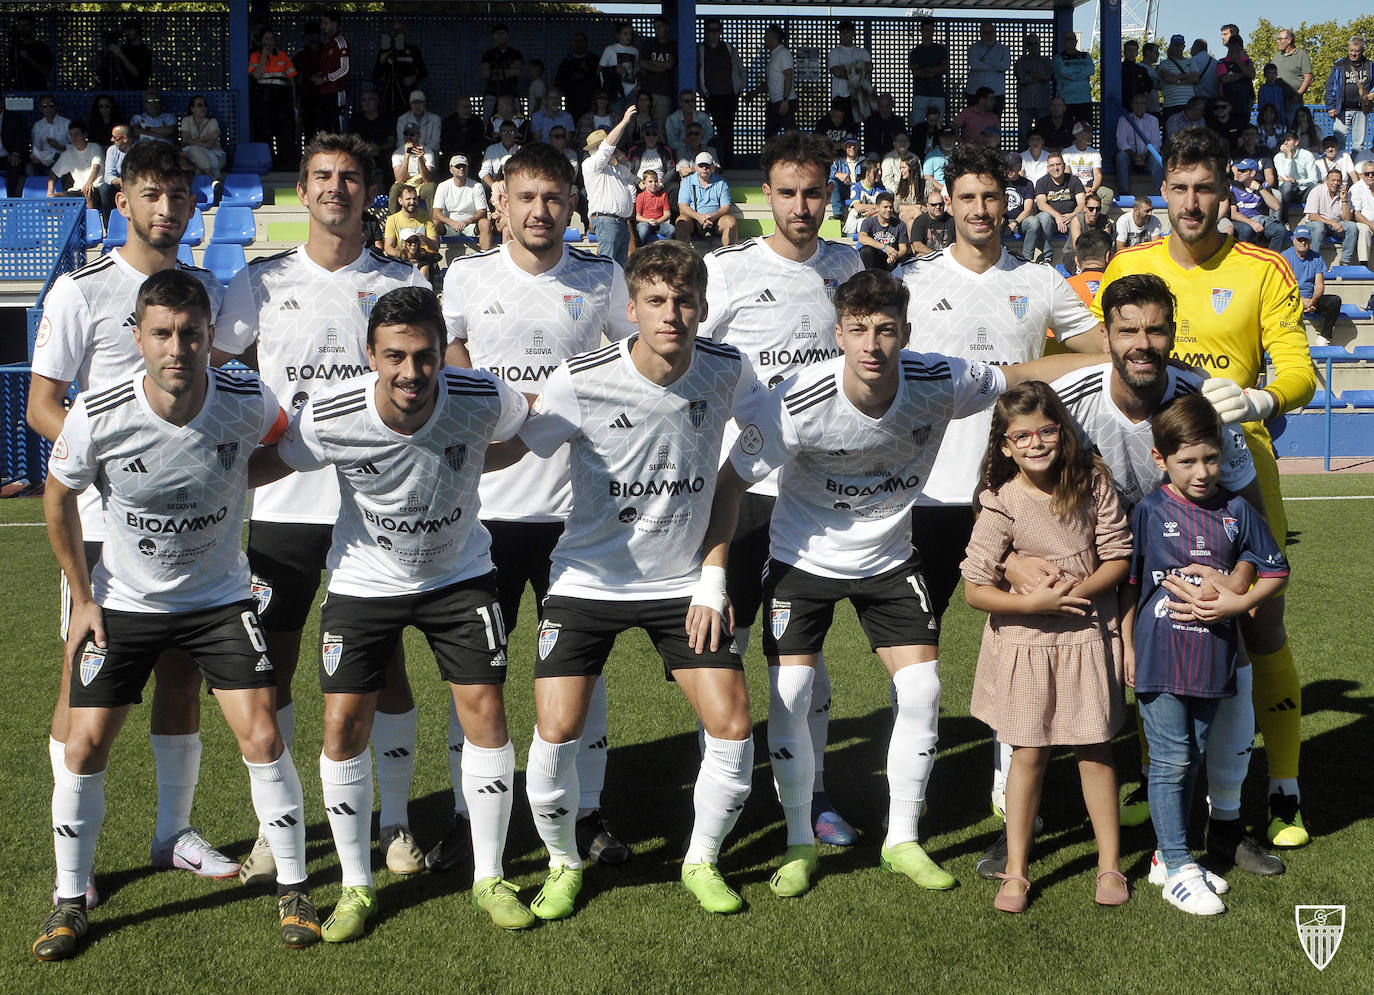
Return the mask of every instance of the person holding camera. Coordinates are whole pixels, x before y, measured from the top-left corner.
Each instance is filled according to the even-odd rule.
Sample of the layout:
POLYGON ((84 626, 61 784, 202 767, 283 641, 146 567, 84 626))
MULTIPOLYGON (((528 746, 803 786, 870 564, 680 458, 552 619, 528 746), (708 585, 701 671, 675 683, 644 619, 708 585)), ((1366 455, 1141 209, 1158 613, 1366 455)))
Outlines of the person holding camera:
POLYGON ((420 129, 417 124, 411 123, 404 126, 402 142, 392 156, 392 166, 394 181, 388 196, 390 209, 393 214, 398 210, 399 196, 406 187, 415 189, 426 205, 433 205, 436 186, 436 158, 435 151, 424 146, 420 137, 420 129))

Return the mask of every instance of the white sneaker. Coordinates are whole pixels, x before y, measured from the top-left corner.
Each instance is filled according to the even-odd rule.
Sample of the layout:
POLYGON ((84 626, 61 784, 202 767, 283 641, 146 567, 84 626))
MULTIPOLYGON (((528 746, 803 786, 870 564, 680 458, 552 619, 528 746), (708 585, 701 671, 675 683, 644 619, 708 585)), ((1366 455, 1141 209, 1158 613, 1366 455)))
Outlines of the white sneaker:
POLYGON ((379 846, 385 854, 386 865, 393 874, 406 875, 417 873, 425 868, 425 855, 417 845, 409 827, 397 825, 382 828, 379 840, 379 846))
POLYGON ((1209 916, 1223 913, 1227 910, 1225 905, 1210 888, 1199 865, 1189 863, 1168 878, 1164 885, 1163 894, 1166 901, 1185 912, 1196 916, 1209 916))
MULTIPOLYGON (((1006 819, 1005 811, 1006 803, 1006 793, 1005 782, 994 784, 991 795, 992 810, 996 818, 1005 823, 1006 819)), ((1038 813, 1035 818, 1033 831, 1038 837, 1043 831, 1044 826, 1042 818, 1038 813)), ((922 815, 926 812, 923 806, 922 815)))
POLYGON ((150 860, 155 867, 187 870, 201 877, 220 879, 234 877, 240 872, 240 864, 232 861, 206 841, 197 828, 188 827, 169 840, 162 842, 154 840, 150 848, 150 860))
MULTIPOLYGON (((89 911, 99 905, 101 901, 101 897, 97 889, 92 875, 87 880, 85 893, 86 901, 86 909, 89 911)), ((55 882, 52 897, 54 907, 58 904, 59 897, 55 882)))
MULTIPOLYGON (((1222 877, 1198 865, 1194 864, 1203 875, 1206 886, 1216 895, 1226 894, 1230 889, 1229 883, 1222 877)), ((1158 886, 1164 885, 1168 879, 1167 868, 1161 860, 1157 849, 1152 855, 1149 875, 1148 879, 1151 884, 1158 886)))
POLYGON ((276 869, 274 857, 265 836, 260 834, 255 841, 251 851, 240 867, 239 876, 243 884, 253 886, 274 884, 276 880, 276 869))

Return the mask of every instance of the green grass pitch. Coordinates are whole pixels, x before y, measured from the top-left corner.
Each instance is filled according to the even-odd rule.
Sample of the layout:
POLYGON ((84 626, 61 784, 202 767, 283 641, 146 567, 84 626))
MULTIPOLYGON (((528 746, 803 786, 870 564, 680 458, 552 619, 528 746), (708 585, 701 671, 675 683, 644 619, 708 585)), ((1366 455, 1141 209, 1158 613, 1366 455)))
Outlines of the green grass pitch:
MULTIPOLYGON (((154 792, 145 708, 136 710, 114 751, 96 867, 105 904, 94 912, 86 950, 69 964, 37 964, 28 948, 49 903, 52 875, 46 735, 57 677, 56 572, 42 527, 39 502, 19 499, 1 504, 0 692, 5 727, 0 752, 0 992, 644 991, 1219 992, 1369 992, 1374 974, 1374 890, 1368 873, 1374 849, 1374 700, 1371 696, 1369 619, 1374 587, 1370 500, 1291 501, 1293 578, 1288 600, 1289 627, 1304 686, 1304 809, 1316 838, 1309 848, 1287 854, 1288 874, 1264 881, 1234 871, 1227 915, 1204 921, 1174 911, 1144 879, 1153 838, 1149 827, 1123 831, 1124 866, 1135 893, 1123 909, 1098 909, 1091 903, 1095 858, 1070 755, 1055 755, 1042 804, 1046 827, 1033 858, 1033 906, 1019 918, 992 911, 993 887, 976 876, 973 864, 999 828, 989 811, 989 731, 967 713, 982 617, 958 603, 946 619, 940 752, 921 829, 926 848, 961 881, 952 893, 924 893, 878 868, 890 710, 886 679, 845 607, 826 647, 835 689, 827 772, 831 795, 863 834, 857 847, 825 850, 815 890, 799 900, 774 899, 766 884, 786 841, 766 762, 767 677, 756 647, 747 660, 758 748, 753 794, 721 861, 747 901, 744 914, 723 919, 701 912, 677 882, 698 758, 693 716, 641 635, 623 636, 608 667, 612 746, 604 810, 635 853, 628 866, 589 870, 579 911, 572 919, 512 935, 498 930, 470 906, 466 877, 377 873, 381 913, 367 938, 353 945, 288 952, 277 942, 274 906, 266 893, 149 868, 154 792), (1296 904, 1346 904, 1346 936, 1330 966, 1319 975, 1300 949, 1294 922, 1296 904)), ((410 817, 423 847, 446 828, 452 806, 446 758, 446 694, 421 639, 413 633, 407 648, 422 723, 410 817)), ((241 858, 256 834, 245 769, 209 697, 203 701, 205 752, 194 817, 209 839, 241 858)), ((306 794, 309 859, 316 901, 325 914, 338 895, 338 869, 319 797, 320 697, 308 657, 297 677, 298 733, 295 756, 306 794)), ((532 729, 533 604, 528 598, 512 641, 507 707, 522 768, 532 729)), ((519 777, 506 872, 531 899, 545 867, 519 777)), ((1374 495, 1374 476, 1285 478, 1291 496, 1374 495)), ((1258 747, 1245 794, 1247 820, 1263 819, 1265 755, 1258 747)), ((1130 728, 1116 740, 1117 769, 1129 777, 1137 758, 1130 728)))

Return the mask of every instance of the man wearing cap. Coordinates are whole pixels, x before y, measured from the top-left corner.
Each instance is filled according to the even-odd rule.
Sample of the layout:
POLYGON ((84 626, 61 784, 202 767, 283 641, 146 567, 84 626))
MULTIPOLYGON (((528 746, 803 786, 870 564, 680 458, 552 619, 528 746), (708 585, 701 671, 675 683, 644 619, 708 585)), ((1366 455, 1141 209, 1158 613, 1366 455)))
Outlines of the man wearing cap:
POLYGON ((435 191, 431 214, 442 235, 464 235, 477 237, 482 251, 491 248, 493 241, 492 226, 488 214, 488 205, 485 186, 469 177, 469 164, 466 155, 456 154, 449 159, 451 178, 440 183, 435 191))
POLYGON ((830 172, 832 217, 843 219, 845 207, 851 196, 851 187, 862 178, 862 158, 859 151, 859 140, 856 135, 848 134, 841 141, 843 153, 832 165, 830 172))
POLYGON ((1104 203, 1111 204, 1115 198, 1114 191, 1105 186, 1101 153, 1091 145, 1092 126, 1081 120, 1073 126, 1073 143, 1062 151, 1067 168, 1083 185, 1086 196, 1097 195, 1104 203))
POLYGON ((984 145, 995 148, 1000 144, 1000 118, 994 111, 996 96, 990 87, 980 87, 976 92, 972 103, 961 111, 954 117, 953 124, 961 141, 984 145))
POLYGON ((1245 158, 1232 163, 1233 180, 1230 186, 1231 203, 1230 216, 1237 240, 1267 245, 1272 251, 1281 252, 1288 241, 1288 230, 1276 217, 1281 205, 1277 194, 1258 176, 1259 164, 1255 159, 1245 158))
POLYGON ((389 192, 389 208, 394 213, 398 206, 398 195, 403 187, 409 186, 417 190, 421 199, 428 205, 433 202, 437 172, 436 152, 422 144, 420 126, 413 122, 403 127, 400 145, 392 155, 391 160, 394 181, 389 192))
POLYGON ((1186 37, 1181 34, 1173 34, 1170 39, 1165 58, 1159 63, 1158 72, 1163 85, 1162 96, 1163 105, 1162 120, 1166 122, 1175 114, 1181 112, 1185 106, 1196 94, 1195 85, 1198 79, 1198 74, 1186 49, 1186 37))
POLYGON ((1124 193, 1130 191, 1129 182, 1132 171, 1138 173, 1149 172, 1152 182, 1152 190, 1160 186, 1163 179, 1163 164, 1151 154, 1151 147, 1157 153, 1161 144, 1160 123, 1155 117, 1147 112, 1147 94, 1138 92, 1131 98, 1131 113, 1118 119, 1116 134, 1116 172, 1119 191, 1124 193))
POLYGON ((636 114, 637 106, 631 103, 621 119, 609 133, 599 128, 588 136, 585 150, 588 154, 582 165, 592 235, 596 235, 598 255, 611 257, 623 267, 627 264, 630 239, 630 221, 633 217, 636 188, 635 178, 618 146, 620 138, 636 114))
POLYGON ((404 135, 407 125, 415 125, 419 130, 421 144, 427 149, 437 152, 441 143, 442 121, 438 115, 427 111, 426 93, 417 89, 409 93, 409 104, 410 110, 398 117, 396 125, 396 132, 399 145, 404 135))
POLYGON ((440 259, 438 231, 429 211, 420 206, 418 195, 413 187, 403 186, 398 197, 398 210, 387 218, 384 234, 384 246, 386 254, 415 266, 422 276, 433 282, 434 275, 433 265, 440 259))
POLYGON ((955 144, 955 134, 952 128, 944 127, 937 130, 936 144, 922 164, 923 181, 927 195, 934 190, 945 194, 944 175, 945 165, 955 144))
POLYGON ((516 139, 516 125, 510 121, 503 121, 499 127, 498 141, 488 146, 483 155, 483 161, 479 171, 479 178, 490 190, 495 180, 496 174, 505 160, 520 149, 516 139))
POLYGON ((1313 227, 1306 224, 1300 224, 1293 231, 1293 245, 1283 253, 1283 257, 1289 264, 1298 283, 1304 317, 1317 325, 1318 334, 1324 344, 1331 344, 1333 328, 1340 314, 1341 301, 1338 295, 1324 293, 1327 266, 1321 254, 1313 248, 1314 234, 1313 227))
POLYGON ((1332 234, 1340 233, 1342 244, 1340 265, 1353 265, 1356 258, 1357 243, 1361 255, 1367 259, 1369 254, 1369 231, 1353 219, 1350 195, 1341 169, 1330 169, 1325 174, 1323 182, 1312 188, 1305 203, 1305 220, 1301 223, 1310 229, 1313 245, 1321 246, 1329 228, 1332 234))
POLYGON ((682 183, 678 201, 679 216, 674 237, 689 244, 694 237, 707 237, 719 233, 722 247, 734 244, 737 227, 736 220, 731 213, 732 201, 728 185, 724 179, 714 175, 715 157, 709 152, 701 152, 694 158, 695 175, 682 183))

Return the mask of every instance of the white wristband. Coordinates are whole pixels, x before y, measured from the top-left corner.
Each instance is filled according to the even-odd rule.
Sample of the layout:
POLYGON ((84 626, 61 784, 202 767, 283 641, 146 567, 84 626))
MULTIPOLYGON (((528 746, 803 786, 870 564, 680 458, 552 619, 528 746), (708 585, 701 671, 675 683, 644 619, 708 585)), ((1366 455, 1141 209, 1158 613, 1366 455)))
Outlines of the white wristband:
POLYGON ((701 569, 701 576, 691 598, 691 606, 703 606, 723 615, 726 598, 726 572, 724 567, 703 565, 701 569))

